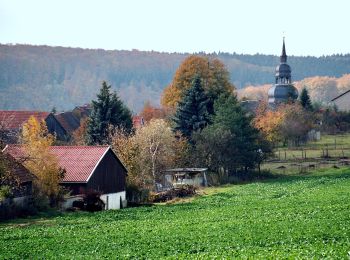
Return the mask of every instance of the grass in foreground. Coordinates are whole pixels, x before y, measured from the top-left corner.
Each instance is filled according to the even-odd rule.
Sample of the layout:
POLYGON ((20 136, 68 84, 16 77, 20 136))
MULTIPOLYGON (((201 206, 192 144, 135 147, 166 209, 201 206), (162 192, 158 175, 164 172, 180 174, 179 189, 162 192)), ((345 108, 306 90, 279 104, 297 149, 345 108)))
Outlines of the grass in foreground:
POLYGON ((85 258, 93 259, 104 258, 146 258, 150 259, 163 258, 229 258, 233 257, 248 258, 347 258, 350 250, 350 169, 334 169, 302 177, 284 177, 265 182, 219 188, 209 190, 208 194, 188 203, 177 204, 94 213, 73 213, 46 219, 40 219, 11 223, 0 224, 0 258, 85 258))

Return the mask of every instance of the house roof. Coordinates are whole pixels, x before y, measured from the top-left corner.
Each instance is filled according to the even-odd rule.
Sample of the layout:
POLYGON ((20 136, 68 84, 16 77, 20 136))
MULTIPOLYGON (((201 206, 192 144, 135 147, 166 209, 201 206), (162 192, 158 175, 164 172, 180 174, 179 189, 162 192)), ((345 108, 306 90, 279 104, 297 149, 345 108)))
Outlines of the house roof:
MULTIPOLYGON (((66 173, 62 183, 69 183, 73 182, 80 183, 86 183, 94 172, 97 167, 102 159, 110 149, 116 158, 121 164, 127 173, 127 171, 124 166, 117 157, 109 146, 51 146, 50 150, 56 157, 58 161, 59 166, 65 169, 66 173)), ((20 146, 16 145, 9 145, 6 150, 13 156, 17 158, 23 157, 23 151, 20 146)))
POLYGON ((65 130, 67 133, 71 133, 75 131, 80 125, 79 119, 75 116, 73 112, 65 112, 55 115, 56 118, 65 130))
POLYGON ((32 182, 35 178, 35 176, 31 173, 18 161, 10 154, 1 152, 0 150, 0 152, 2 155, 7 160, 11 171, 21 184, 23 183, 32 182))
POLYGON ((9 130, 21 128, 24 123, 31 117, 29 116, 33 116, 40 121, 44 120, 48 117, 50 113, 49 112, 29 111, 14 111, 0 110, 0 121, 3 125, 4 128, 9 130))
POLYGON ((350 92, 350 89, 345 92, 339 95, 331 100, 332 102, 341 97, 345 95, 350 92))
POLYGON ((59 165, 66 170, 66 173, 63 182, 87 182, 100 161, 110 148, 109 146, 52 146, 50 150, 55 155, 58 160, 59 165))

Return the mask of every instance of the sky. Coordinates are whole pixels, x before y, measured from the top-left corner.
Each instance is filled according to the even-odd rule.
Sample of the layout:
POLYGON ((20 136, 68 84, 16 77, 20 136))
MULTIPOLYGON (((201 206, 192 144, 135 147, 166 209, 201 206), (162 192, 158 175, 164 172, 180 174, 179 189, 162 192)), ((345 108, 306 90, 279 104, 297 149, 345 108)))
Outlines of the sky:
POLYGON ((295 0, 291 1, 273 0, 113 0, 0 0, 0 43, 5 44, 11 43, 88 48, 96 48, 112 50, 139 50, 169 52, 222 52, 250 54, 271 54, 280 55, 283 35, 286 37, 287 55, 317 56, 350 53, 350 0, 295 0))

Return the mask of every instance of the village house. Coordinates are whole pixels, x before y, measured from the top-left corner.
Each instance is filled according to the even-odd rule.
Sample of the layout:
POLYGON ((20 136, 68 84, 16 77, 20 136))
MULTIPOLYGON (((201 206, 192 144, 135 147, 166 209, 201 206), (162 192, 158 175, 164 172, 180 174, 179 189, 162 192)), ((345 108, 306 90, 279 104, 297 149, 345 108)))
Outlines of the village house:
POLYGON ((27 122, 30 117, 33 116, 39 121, 44 120, 46 123, 49 133, 55 134, 58 140, 66 140, 68 134, 53 114, 48 112, 28 111, 14 111, 0 110, 0 128, 3 140, 6 143, 18 143, 18 136, 22 128, 23 124, 27 122))
POLYGON ((35 180, 35 176, 28 171, 21 163, 22 162, 17 161, 14 157, 7 153, 3 153, 6 148, 2 151, 0 151, 1 155, 5 157, 11 172, 11 173, 18 184, 13 187, 11 187, 12 189, 13 201, 16 205, 23 206, 24 206, 32 196, 33 192, 33 181, 35 180))
POLYGON ((73 132, 80 127, 80 122, 79 118, 77 118, 73 112, 69 111, 68 112, 64 112, 56 114, 55 115, 56 118, 69 136, 72 136, 73 132))
MULTIPOLYGON (((59 166, 66 170, 64 178, 60 184, 70 190, 71 197, 67 199, 63 206, 66 208, 71 207, 74 201, 79 199, 84 192, 91 190, 100 192, 102 194, 100 198, 105 204, 105 209, 118 209, 126 206, 126 182, 127 170, 113 151, 110 146, 50 146, 51 153, 56 156, 59 166)), ((17 145, 9 145, 4 150, 19 160, 23 155, 21 147, 17 145)))

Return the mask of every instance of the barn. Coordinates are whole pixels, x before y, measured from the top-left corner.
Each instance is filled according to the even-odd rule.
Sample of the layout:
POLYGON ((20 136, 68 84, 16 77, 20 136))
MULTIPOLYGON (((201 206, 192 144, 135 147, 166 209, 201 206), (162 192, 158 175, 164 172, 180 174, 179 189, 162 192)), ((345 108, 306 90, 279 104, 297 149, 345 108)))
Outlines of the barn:
POLYGON ((23 124, 27 122, 30 117, 33 116, 39 121, 44 120, 47 126, 49 132, 56 135, 58 140, 62 140, 63 141, 67 139, 68 134, 53 114, 48 112, 30 111, 14 111, 0 110, 0 128, 3 132, 3 138, 6 143, 18 143, 18 135, 22 128, 23 124))
MULTIPOLYGON (((125 192, 126 182, 127 170, 113 151, 110 146, 51 146, 50 149, 51 153, 55 155, 58 161, 59 166, 67 171, 63 180, 60 184, 70 190, 71 198, 67 199, 64 207, 70 207, 76 198, 85 191, 92 190, 100 192, 102 194, 101 198, 105 203, 105 209, 118 209, 126 205, 126 190, 125 192)), ((18 158, 23 153, 20 146, 13 145, 9 145, 6 150, 13 156, 18 158)))

